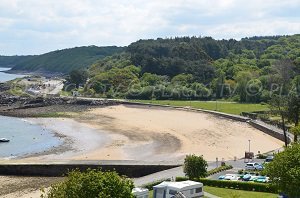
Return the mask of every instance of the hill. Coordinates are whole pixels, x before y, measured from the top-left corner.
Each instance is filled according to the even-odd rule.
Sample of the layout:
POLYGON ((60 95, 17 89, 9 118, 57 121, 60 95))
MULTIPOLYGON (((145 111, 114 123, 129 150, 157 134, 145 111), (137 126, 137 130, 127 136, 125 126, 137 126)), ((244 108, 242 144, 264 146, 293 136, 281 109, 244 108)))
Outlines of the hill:
MULTIPOLYGON (((122 47, 111 46, 107 47, 88 46, 86 47, 78 47, 67 49, 59 50, 40 55, 27 57, 17 61, 15 57, 10 58, 14 60, 14 65, 11 71, 18 71, 48 73, 67 73, 75 69, 86 68, 92 64, 96 61, 110 55, 123 51, 122 47)), ((0 66, 6 62, 2 63, 0 58, 0 66)), ((3 59, 7 62, 9 60, 3 59)))
POLYGON ((0 67, 4 67, 11 68, 24 61, 30 58, 32 58, 32 56, 0 56, 0 67))
POLYGON ((280 91, 282 94, 286 94, 293 86, 300 86, 294 83, 300 83, 300 34, 288 36, 273 36, 244 38, 240 40, 228 39, 230 40, 216 40, 210 37, 179 37, 163 39, 158 39, 140 40, 129 45, 123 53, 117 54, 105 58, 96 62, 89 68, 90 80, 88 85, 85 90, 90 94, 98 95, 102 97, 121 97, 141 99, 200 99, 223 98, 243 102, 265 102, 269 100, 271 95, 280 91), (278 89, 275 90, 276 85, 278 89))

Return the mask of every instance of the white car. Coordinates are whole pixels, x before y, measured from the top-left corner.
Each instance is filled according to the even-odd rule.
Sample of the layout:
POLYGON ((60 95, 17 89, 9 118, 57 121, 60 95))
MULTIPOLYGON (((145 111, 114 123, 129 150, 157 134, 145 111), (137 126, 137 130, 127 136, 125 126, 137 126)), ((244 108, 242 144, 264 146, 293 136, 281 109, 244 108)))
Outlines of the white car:
POLYGON ((238 180, 237 175, 235 174, 226 174, 224 178, 224 180, 238 180))
POLYGON ((262 168, 262 166, 258 163, 247 163, 245 167, 246 170, 261 170, 262 168))

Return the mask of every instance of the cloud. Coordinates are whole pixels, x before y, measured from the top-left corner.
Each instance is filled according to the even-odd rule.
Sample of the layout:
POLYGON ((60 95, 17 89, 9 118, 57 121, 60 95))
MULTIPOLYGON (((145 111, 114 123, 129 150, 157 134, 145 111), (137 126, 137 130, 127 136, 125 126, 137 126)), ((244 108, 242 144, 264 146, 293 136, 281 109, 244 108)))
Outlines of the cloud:
POLYGON ((127 45, 139 39, 175 36, 194 35, 212 36, 216 38, 241 38, 247 36, 261 35, 288 34, 300 33, 300 0, 288 0, 284 1, 274 0, 190 0, 167 0, 163 1, 155 0, 148 1, 144 0, 133 0, 129 1, 123 0, 42 0, 0 0, 0 54, 38 54, 62 48, 86 45, 127 45))

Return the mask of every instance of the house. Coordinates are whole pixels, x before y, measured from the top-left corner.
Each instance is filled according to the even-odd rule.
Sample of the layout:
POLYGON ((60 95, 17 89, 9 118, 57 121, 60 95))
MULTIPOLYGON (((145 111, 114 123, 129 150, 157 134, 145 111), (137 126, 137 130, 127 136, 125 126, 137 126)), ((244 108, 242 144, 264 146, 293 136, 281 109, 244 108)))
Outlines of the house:
POLYGON ((144 188, 135 188, 132 190, 132 194, 137 198, 148 198, 149 194, 149 190, 144 188))
POLYGON ((160 184, 153 187, 153 198, 173 198, 177 197, 186 198, 199 198, 204 196, 203 188, 203 184, 198 182, 187 180, 188 181, 176 182, 163 182, 160 184))

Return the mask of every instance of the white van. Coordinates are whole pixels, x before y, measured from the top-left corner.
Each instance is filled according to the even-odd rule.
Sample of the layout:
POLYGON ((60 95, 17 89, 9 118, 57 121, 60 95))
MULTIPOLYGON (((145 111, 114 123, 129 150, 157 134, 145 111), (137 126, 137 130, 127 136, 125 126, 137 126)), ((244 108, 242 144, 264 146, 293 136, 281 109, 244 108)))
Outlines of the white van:
POLYGON ((175 182, 163 182, 160 184, 153 187, 153 198, 172 198, 176 196, 174 195, 180 194, 187 198, 199 198, 204 196, 203 188, 203 184, 201 183, 188 180, 189 181, 175 182))

